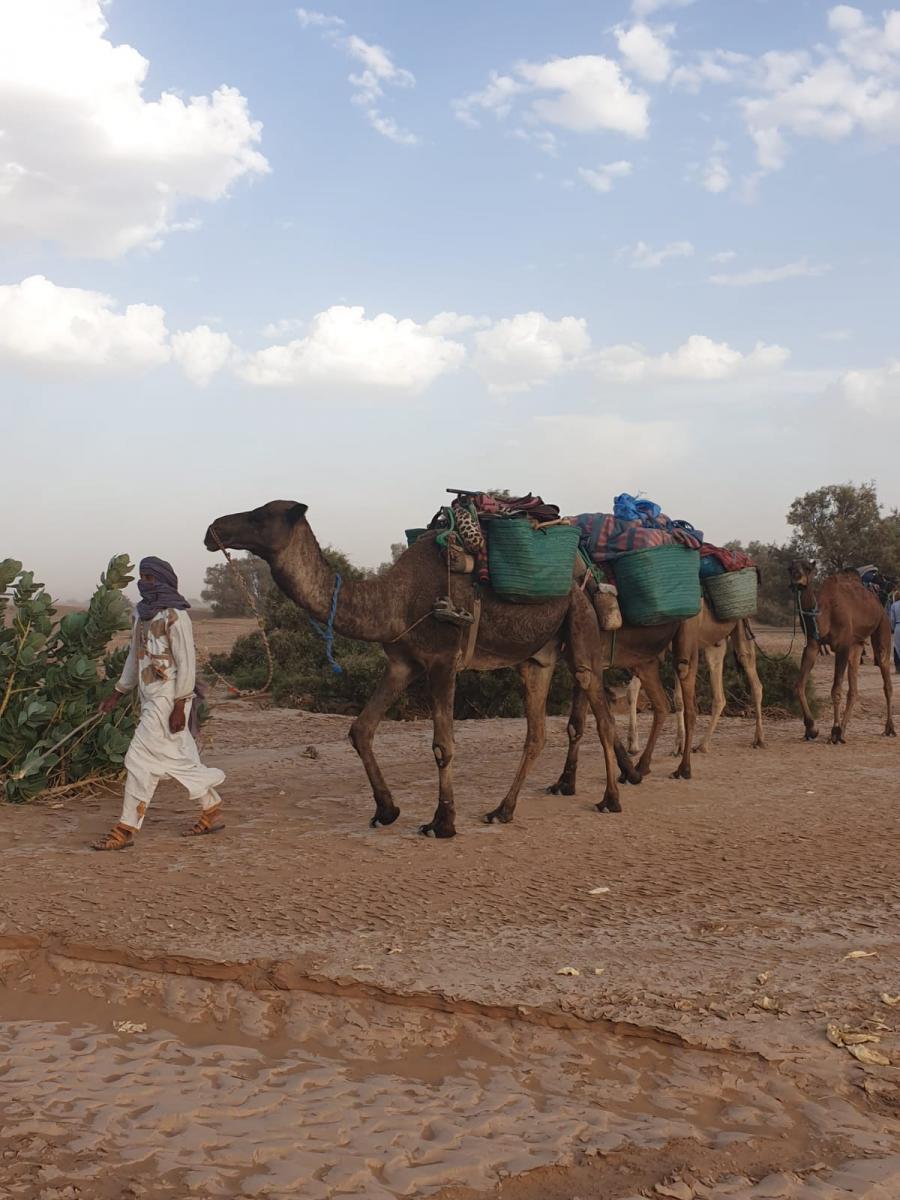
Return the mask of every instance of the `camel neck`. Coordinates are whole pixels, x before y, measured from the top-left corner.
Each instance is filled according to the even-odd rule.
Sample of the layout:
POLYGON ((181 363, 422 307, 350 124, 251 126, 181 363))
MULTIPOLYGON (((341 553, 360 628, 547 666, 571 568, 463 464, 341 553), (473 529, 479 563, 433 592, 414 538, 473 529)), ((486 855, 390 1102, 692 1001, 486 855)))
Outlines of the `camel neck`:
MULTIPOLYGON (((274 556, 270 564, 275 582, 291 599, 319 622, 325 622, 329 616, 335 592, 336 570, 327 562, 315 537, 307 523, 303 522, 296 529, 292 540, 285 549, 274 556)), ((344 578, 341 585, 334 623, 335 631, 344 636, 364 641, 377 642, 383 640, 388 609, 383 595, 384 585, 382 579, 352 580, 344 578)))

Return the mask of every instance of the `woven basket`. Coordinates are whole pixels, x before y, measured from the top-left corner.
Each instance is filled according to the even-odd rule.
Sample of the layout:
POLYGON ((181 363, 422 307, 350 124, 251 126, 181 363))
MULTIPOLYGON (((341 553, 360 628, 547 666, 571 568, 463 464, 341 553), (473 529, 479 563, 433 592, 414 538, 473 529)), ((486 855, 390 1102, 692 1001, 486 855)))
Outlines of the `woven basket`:
POLYGON ((405 534, 407 541, 407 546, 409 547, 413 546, 420 536, 426 532, 426 529, 422 528, 405 529, 405 534))
POLYGON ((559 524, 536 530, 526 518, 498 518, 485 521, 483 526, 487 534, 491 584, 496 593, 505 599, 523 602, 535 602, 567 595, 572 585, 574 563, 581 533, 576 526, 559 524))
POLYGON ((753 567, 709 577, 703 581, 708 599, 718 620, 723 621, 734 620, 755 615, 757 610, 758 576, 756 568, 753 567))
POLYGON ((614 565, 620 607, 626 624, 641 626, 658 625, 696 615, 700 611, 701 593, 699 574, 699 551, 689 549, 677 544, 668 544, 625 553, 615 560, 614 565))

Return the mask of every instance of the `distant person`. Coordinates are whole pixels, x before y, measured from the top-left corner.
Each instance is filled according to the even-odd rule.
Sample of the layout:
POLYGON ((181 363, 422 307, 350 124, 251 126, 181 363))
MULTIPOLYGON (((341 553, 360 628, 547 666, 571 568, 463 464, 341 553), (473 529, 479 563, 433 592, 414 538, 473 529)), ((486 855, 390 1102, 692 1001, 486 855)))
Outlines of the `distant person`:
POLYGON ((895 673, 900 673, 900 593, 894 592, 894 598, 889 609, 889 615, 890 625, 893 636, 893 653, 895 669, 895 673))
POLYGON ((194 836, 216 833, 225 826, 220 817, 222 800, 215 789, 225 778, 223 771, 202 765, 194 735, 200 729, 195 706, 196 669, 192 625, 186 610, 191 606, 178 590, 178 579, 169 563, 151 556, 141 561, 138 587, 141 595, 127 660, 113 695, 101 702, 100 711, 110 713, 123 696, 137 687, 141 705, 140 719, 124 761, 127 773, 121 819, 108 834, 93 844, 95 851, 113 851, 132 847, 159 782, 165 778, 176 779, 200 805, 200 817, 183 835, 194 836))

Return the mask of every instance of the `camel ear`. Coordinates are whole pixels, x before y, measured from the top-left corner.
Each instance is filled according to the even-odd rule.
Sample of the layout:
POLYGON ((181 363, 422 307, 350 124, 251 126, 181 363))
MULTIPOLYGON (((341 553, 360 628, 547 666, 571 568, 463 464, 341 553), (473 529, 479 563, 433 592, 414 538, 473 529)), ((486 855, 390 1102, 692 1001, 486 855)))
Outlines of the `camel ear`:
POLYGON ((292 525, 304 518, 307 511, 307 505, 300 503, 295 503, 285 514, 287 519, 292 525))

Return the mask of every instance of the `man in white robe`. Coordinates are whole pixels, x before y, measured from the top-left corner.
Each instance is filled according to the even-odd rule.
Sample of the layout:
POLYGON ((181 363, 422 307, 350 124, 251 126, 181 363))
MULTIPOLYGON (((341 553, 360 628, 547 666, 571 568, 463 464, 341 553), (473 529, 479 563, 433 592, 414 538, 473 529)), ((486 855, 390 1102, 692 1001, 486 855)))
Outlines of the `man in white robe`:
POLYGON ((195 701, 196 665, 191 622, 186 610, 191 606, 177 590, 177 577, 169 564, 157 558, 142 559, 138 586, 141 594, 127 661, 113 695, 102 702, 101 710, 109 713, 122 698, 137 686, 141 708, 140 719, 125 759, 127 774, 121 819, 108 834, 92 845, 95 850, 119 850, 132 846, 160 780, 173 777, 186 788, 191 799, 200 801, 200 818, 185 832, 185 837, 216 833, 225 826, 221 818, 221 799, 216 789, 226 777, 221 770, 203 765, 190 725, 199 727, 191 712, 195 701))

